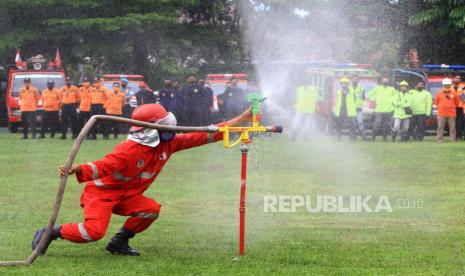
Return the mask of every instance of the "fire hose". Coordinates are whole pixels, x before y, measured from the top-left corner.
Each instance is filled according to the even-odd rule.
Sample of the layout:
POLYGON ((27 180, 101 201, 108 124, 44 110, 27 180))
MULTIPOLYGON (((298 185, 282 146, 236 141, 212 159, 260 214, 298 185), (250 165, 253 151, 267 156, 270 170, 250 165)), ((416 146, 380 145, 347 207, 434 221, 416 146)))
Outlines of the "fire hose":
POLYGON ((90 132, 94 125, 99 121, 103 121, 121 123, 140 126, 155 129, 162 131, 181 132, 217 132, 219 128, 215 126, 201 127, 194 127, 172 126, 162 125, 150 123, 129 119, 104 115, 97 115, 92 117, 85 125, 76 139, 67 158, 65 165, 65 175, 61 178, 53 209, 44 234, 40 242, 36 248, 26 260, 12 261, 0 261, 0 266, 30 265, 35 261, 40 254, 50 236, 58 215, 60 209, 70 170, 81 145, 90 132))
POLYGON ((244 255, 244 237, 245 213, 245 172, 246 168, 245 163, 247 159, 246 143, 250 143, 249 132, 282 132, 282 127, 277 127, 259 126, 258 123, 259 114, 257 112, 257 108, 258 102, 251 102, 253 106, 254 121, 252 127, 218 127, 214 125, 202 127, 173 126, 156 124, 118 117, 103 115, 98 115, 92 116, 82 129, 75 141, 69 153, 64 166, 65 174, 61 177, 52 212, 44 233, 38 245, 28 258, 24 260, 10 261, 0 261, 0 267, 12 266, 31 265, 38 257, 45 246, 48 239, 49 239, 58 216, 66 186, 69 175, 69 170, 71 169, 77 154, 82 144, 94 126, 98 121, 103 121, 127 124, 165 131, 186 133, 187 132, 205 132, 209 133, 224 132, 224 143, 225 147, 231 147, 237 144, 241 141, 244 143, 242 148, 243 158, 241 178, 241 195, 240 212, 241 216, 240 223, 240 255, 244 255), (231 144, 229 140, 229 132, 242 132, 237 142, 231 144))

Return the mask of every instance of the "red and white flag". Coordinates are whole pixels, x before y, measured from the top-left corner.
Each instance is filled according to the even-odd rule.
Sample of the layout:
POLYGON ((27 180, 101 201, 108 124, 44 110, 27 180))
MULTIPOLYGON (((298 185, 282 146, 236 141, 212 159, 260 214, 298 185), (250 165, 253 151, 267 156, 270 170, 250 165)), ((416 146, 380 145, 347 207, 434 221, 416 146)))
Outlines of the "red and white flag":
POLYGON ((17 66, 20 70, 22 66, 22 62, 20 54, 20 50, 18 48, 17 53, 15 59, 16 66, 17 66))
POLYGON ((62 66, 61 57, 59 51, 59 49, 57 48, 55 60, 55 64, 57 68, 61 68, 62 66))

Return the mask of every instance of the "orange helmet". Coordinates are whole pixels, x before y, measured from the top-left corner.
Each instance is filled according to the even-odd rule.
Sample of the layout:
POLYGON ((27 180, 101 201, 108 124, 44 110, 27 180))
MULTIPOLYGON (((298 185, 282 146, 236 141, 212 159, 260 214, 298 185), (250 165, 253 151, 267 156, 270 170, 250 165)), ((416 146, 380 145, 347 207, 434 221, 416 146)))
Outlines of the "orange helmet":
MULTIPOLYGON (((131 118, 137 120, 145 122, 161 124, 168 125, 176 125, 177 123, 175 116, 171 112, 167 112, 163 106, 159 104, 145 104, 136 108, 133 112, 131 118)), ((130 132, 138 131, 144 128, 140 126, 131 126, 130 132)))

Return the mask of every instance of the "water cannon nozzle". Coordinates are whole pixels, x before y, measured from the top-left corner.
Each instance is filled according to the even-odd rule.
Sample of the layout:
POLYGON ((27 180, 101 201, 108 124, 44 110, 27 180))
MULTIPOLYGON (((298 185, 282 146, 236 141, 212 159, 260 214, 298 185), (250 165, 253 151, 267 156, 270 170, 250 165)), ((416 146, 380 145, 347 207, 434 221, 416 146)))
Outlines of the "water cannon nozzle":
POLYGON ((281 126, 267 126, 266 129, 267 132, 278 133, 282 133, 283 131, 283 127, 281 126))

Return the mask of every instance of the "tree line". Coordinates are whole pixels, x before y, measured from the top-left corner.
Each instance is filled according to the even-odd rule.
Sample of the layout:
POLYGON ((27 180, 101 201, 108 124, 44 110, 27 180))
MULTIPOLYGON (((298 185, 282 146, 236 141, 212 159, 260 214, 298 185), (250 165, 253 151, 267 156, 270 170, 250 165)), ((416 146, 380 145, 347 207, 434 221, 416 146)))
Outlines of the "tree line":
POLYGON ((461 50, 465 41, 465 0, 356 0, 352 1, 334 0, 289 0, 123 0, 2 0, 0 4, 0 65, 13 64, 16 49, 21 49, 24 58, 40 53, 47 57, 53 58, 56 48, 60 49, 67 72, 76 77, 79 63, 92 75, 101 72, 123 72, 144 74, 152 82, 158 83, 166 77, 183 79, 187 76, 215 72, 249 71, 252 67, 253 59, 246 35, 246 27, 243 10, 265 17, 287 17, 305 28, 321 28, 328 37, 337 37, 330 46, 329 59, 374 64, 381 72, 389 67, 408 65, 409 49, 416 48, 422 62, 439 63, 465 63, 461 50), (300 17, 296 11, 305 11, 306 15, 300 17))

